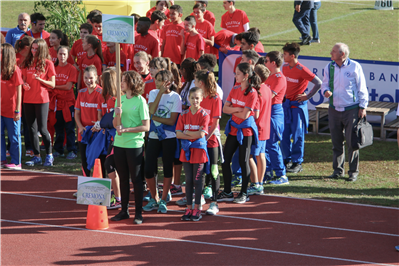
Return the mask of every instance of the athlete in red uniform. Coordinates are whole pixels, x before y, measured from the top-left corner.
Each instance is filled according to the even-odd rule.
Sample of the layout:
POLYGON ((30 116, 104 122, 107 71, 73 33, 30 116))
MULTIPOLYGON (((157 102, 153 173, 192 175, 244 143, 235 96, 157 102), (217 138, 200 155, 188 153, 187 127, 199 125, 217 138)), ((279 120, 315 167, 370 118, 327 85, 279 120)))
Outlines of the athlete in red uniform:
POLYGON ((201 34, 204 40, 206 45, 204 53, 211 53, 211 47, 213 47, 214 43, 214 39, 215 33, 214 26, 208 21, 204 19, 204 15, 206 10, 204 6, 202 4, 198 3, 193 7, 194 18, 195 16, 196 21, 196 25, 195 27, 199 34, 201 34))
POLYGON ((181 46, 182 48, 181 52, 183 61, 186 58, 192 58, 197 61, 201 55, 204 54, 205 46, 205 42, 202 36, 198 32, 195 28, 196 24, 195 18, 193 16, 189 16, 185 18, 184 25, 184 31, 181 32, 182 42, 181 46))
POLYGON ((223 1, 223 6, 224 8, 227 12, 222 16, 221 21, 221 27, 222 29, 226 29, 236 33, 246 32, 249 28, 249 20, 245 12, 241 10, 235 8, 234 3, 235 5, 235 1, 223 1))
POLYGON ((148 104, 149 96, 149 95, 152 90, 156 89, 155 83, 149 70, 149 61, 148 54, 142 51, 141 51, 137 53, 136 53, 133 59, 134 65, 134 66, 137 71, 141 76, 145 85, 143 96, 146 100, 148 104))
POLYGON ((149 34, 149 30, 151 23, 150 19, 146 17, 141 17, 138 22, 137 27, 137 32, 141 35, 138 35, 135 41, 134 48, 134 53, 136 53, 140 51, 143 51, 150 55, 154 58, 155 57, 159 57, 160 55, 160 46, 158 40, 151 34, 149 34))
POLYGON ((182 21, 182 8, 178 5, 173 5, 170 9, 170 19, 172 23, 169 25, 164 26, 161 36, 161 38, 163 41, 161 48, 162 56, 165 57, 169 57, 172 61, 178 65, 180 65, 182 61, 181 56, 181 46, 182 40, 181 31, 184 30, 184 25, 182 21))
POLYGON ((79 70, 80 68, 80 73, 77 86, 78 89, 85 87, 85 83, 83 77, 83 73, 87 66, 94 65, 97 70, 97 76, 101 76, 102 70, 102 65, 104 61, 102 52, 101 47, 101 41, 93 35, 88 35, 83 39, 82 44, 83 50, 86 51, 86 55, 78 62, 79 70))
POLYGON ((82 41, 87 35, 92 34, 93 28, 91 24, 87 23, 83 23, 80 27, 80 39, 76 40, 72 46, 70 53, 70 58, 71 56, 75 63, 75 66, 78 66, 76 62, 79 62, 86 54, 86 53, 83 49, 82 45, 82 41))

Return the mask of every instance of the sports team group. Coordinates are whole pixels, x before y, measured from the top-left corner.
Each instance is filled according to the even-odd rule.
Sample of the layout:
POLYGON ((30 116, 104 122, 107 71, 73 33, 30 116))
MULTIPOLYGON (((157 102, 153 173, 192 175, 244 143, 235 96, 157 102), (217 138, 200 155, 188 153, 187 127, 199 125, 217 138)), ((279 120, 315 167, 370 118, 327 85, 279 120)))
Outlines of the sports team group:
MULTIPOLYGON (((23 127, 26 155, 32 157, 25 165, 52 166, 57 158, 76 159, 79 150, 83 176, 90 176, 96 158, 101 160, 103 175, 111 178, 113 192, 109 209, 121 209, 111 220, 117 221, 129 218, 130 180, 133 184, 135 207, 134 223, 139 224, 143 222, 142 212, 156 210, 160 213, 166 213, 173 195, 183 195, 180 177, 183 169, 185 176, 185 197, 175 202, 186 208, 182 221, 199 221, 207 199, 210 203, 205 213, 212 216, 219 212, 218 202, 224 201, 242 204, 249 200, 249 196, 263 194, 264 184, 280 185, 289 184, 286 172, 295 173, 302 171, 305 137, 308 126, 307 101, 321 89, 337 112, 355 110, 361 118, 367 105, 364 94, 365 83, 356 62, 348 58, 349 48, 343 43, 336 43, 331 52, 333 62, 326 66, 323 81, 298 61, 300 44, 288 43, 279 51, 269 51, 264 58, 257 53, 264 53, 259 29, 250 27, 246 12, 235 8, 235 1, 222 1, 226 12, 221 18, 221 31, 214 33, 215 17, 207 8, 208 1, 196 1, 191 14, 183 19, 183 8, 171 1, 157 1, 144 17, 135 14, 135 44, 120 44, 121 106, 117 105, 116 43, 102 42, 102 13, 98 10, 92 10, 80 28, 80 38, 69 47, 68 34, 59 30, 45 31, 45 17, 39 13, 18 15, 18 27, 9 30, 1 47, 1 162, 2 168, 21 169, 21 123, 23 127), (218 53, 230 50, 243 51, 237 59, 231 76, 235 84, 233 88, 220 88, 215 79, 214 69, 218 61, 218 53), (342 82, 347 82, 341 70, 349 66, 358 72, 352 86, 351 105, 345 107, 346 96, 332 99, 342 82), (220 123, 223 113, 229 116, 225 130, 226 140, 222 145, 220 123), (159 157, 162 162, 163 185, 157 184, 159 157), (219 161, 221 162, 224 189, 220 191, 219 161), (239 194, 233 195, 232 187, 241 184, 239 194), (45 149, 46 157, 42 162, 39 149, 45 149), (309 81, 314 85, 312 90, 305 94, 309 81), (359 92, 353 90, 353 86, 359 86, 359 92), (9 164, 6 157, 9 152, 11 159, 9 164), (5 128, 8 135, 8 144, 5 138, 5 128), (228 95, 223 95, 223 91, 229 91, 228 95)), ((342 153, 343 141, 334 146, 333 178, 343 177, 344 173, 342 153)), ((358 152, 350 150, 350 181, 355 181, 358 173, 358 152)), ((342 127, 348 127, 344 121, 342 127)))

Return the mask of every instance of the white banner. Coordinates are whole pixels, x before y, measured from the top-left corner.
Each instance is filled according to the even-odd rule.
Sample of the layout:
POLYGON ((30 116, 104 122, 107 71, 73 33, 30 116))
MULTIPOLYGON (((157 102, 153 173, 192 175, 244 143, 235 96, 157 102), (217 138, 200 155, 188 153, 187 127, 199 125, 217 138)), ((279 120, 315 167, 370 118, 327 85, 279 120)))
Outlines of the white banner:
POLYGON ((111 188, 111 179, 107 179, 90 177, 78 176, 77 204, 89 205, 110 206, 111 188))
MULTIPOLYGON (((399 62, 372 61, 366 60, 361 60, 353 59, 361 64, 366 80, 367 87, 369 92, 369 101, 399 102, 399 89, 398 84, 399 62)), ((233 71, 234 63, 237 57, 240 56, 240 52, 228 53, 222 62, 222 66, 219 66, 219 71, 222 71, 221 76, 219 73, 219 77, 222 76, 221 82, 224 93, 224 102, 233 86, 234 78, 233 71)), ((299 62, 306 66, 322 80, 324 75, 324 68, 332 59, 325 57, 319 57, 303 56, 299 55, 299 62)), ((308 108, 313 111, 317 105, 327 101, 328 100, 321 95, 321 90, 308 102, 308 108)), ((387 121, 390 121, 396 118, 395 113, 392 113, 386 117, 387 121)), ((307 91, 311 90, 313 88, 313 84, 309 83, 307 91)))

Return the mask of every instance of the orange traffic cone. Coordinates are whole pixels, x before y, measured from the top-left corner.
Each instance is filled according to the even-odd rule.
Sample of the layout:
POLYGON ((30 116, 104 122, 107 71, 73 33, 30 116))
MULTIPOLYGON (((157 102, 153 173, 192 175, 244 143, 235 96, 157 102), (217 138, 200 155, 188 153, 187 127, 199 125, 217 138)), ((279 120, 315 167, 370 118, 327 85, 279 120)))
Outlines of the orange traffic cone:
MULTIPOLYGON (((109 228, 108 221, 108 217, 107 210, 106 206, 89 205, 88 207, 86 223, 86 227, 87 229, 98 230, 107 229, 109 228)), ((94 167, 93 176, 94 177, 102 178, 102 174, 101 163, 100 159, 96 159, 94 167)))

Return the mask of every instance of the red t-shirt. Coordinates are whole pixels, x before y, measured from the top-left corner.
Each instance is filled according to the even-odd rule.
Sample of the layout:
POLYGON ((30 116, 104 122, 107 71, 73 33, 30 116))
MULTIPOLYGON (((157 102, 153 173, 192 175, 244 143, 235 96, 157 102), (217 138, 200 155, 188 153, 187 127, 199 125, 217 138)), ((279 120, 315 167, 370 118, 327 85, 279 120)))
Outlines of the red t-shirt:
POLYGON ((76 62, 77 61, 78 62, 86 55, 86 51, 83 50, 82 43, 82 39, 77 39, 79 40, 75 41, 70 52, 70 56, 71 55, 77 58, 76 62))
POLYGON ((249 23, 249 20, 245 12, 241 10, 237 9, 232 13, 234 14, 229 14, 231 13, 227 12, 222 16, 221 20, 221 28, 223 28, 231 31, 235 33, 240 33, 245 31, 243 26, 247 23, 249 23))
POLYGON ((254 50, 258 53, 264 53, 264 48, 263 44, 259 41, 255 47, 254 50))
MULTIPOLYGON (((36 71, 36 64, 34 64, 31 67, 22 69, 22 73, 25 78, 26 76, 25 82, 30 85, 30 89, 24 91, 23 100, 24 103, 31 103, 40 104, 49 102, 49 97, 48 88, 38 81, 33 75, 36 71)), ((45 62, 46 62, 45 71, 44 73, 40 73, 40 78, 48 81, 51 77, 56 75, 54 65, 51 60, 46 59, 45 62)))
POLYGON ((15 110, 19 110, 21 116, 21 106, 17 106, 17 92, 16 87, 23 84, 22 74, 20 68, 17 66, 15 66, 15 70, 12 76, 9 80, 2 80, 1 78, 1 116, 3 116, 9 118, 14 118, 14 112, 15 110))
MULTIPOLYGON (((72 65, 68 63, 64 66, 63 67, 59 66, 59 65, 55 67, 56 75, 56 85, 64 85, 68 83, 69 82, 76 83, 78 78, 78 72, 76 68, 72 65)), ((56 94, 57 104, 57 110, 60 110, 64 108, 65 103, 67 108, 68 107, 72 106, 75 102, 75 97, 73 87, 70 90, 66 91, 67 90, 54 89, 54 93, 56 94)))
MULTIPOLYGON (((186 130, 191 131, 198 131, 200 127, 203 127, 202 131, 208 134, 208 128, 210 116, 201 108, 193 115, 191 112, 191 107, 188 109, 183 111, 179 119, 176 127, 176 131, 182 131, 186 130)), ((186 161, 185 153, 183 149, 181 149, 180 158, 179 158, 181 162, 188 162, 192 164, 199 163, 204 163, 208 161, 205 150, 201 149, 194 148, 190 148, 190 161, 186 161)), ((198 139, 188 140, 193 142, 198 139)))
POLYGON ((21 67, 21 63, 22 65, 23 59, 24 59, 20 53, 16 53, 16 64, 20 69, 21 67))
MULTIPOLYGON (((98 111, 102 111, 101 107, 104 100, 102 96, 102 88, 98 85, 90 94, 87 88, 79 90, 77 98, 75 104, 75 110, 80 110, 80 119, 83 126, 85 127, 89 125, 94 125, 93 121, 98 121, 98 111)), ((81 141, 82 137, 79 133, 78 136, 78 141, 81 141)))
POLYGON ((44 30, 42 32, 34 33, 33 34, 31 30, 28 30, 27 32, 21 35, 20 39, 21 39, 25 36, 30 36, 34 38, 35 39, 41 38, 45 40, 47 44, 48 47, 52 47, 51 46, 49 41, 50 35, 51 34, 44 30))
MULTIPOLYGON (((239 85, 233 87, 228 96, 226 102, 232 103, 232 107, 249 108, 251 111, 249 116, 254 116, 254 111, 256 107, 256 105, 258 101, 258 93, 253 89, 245 96, 244 94, 245 90, 243 91, 241 90, 241 86, 239 85)), ((244 136, 252 136, 253 134, 252 129, 250 128, 243 128, 242 131, 244 136)), ((232 119, 235 123, 240 124, 244 121, 243 119, 236 117, 233 113, 232 115, 232 119)), ((235 136, 237 135, 237 129, 232 126, 231 128, 231 132, 228 134, 235 136)))
MULTIPOLYGON (((53 48, 55 47, 51 47, 49 50, 49 53, 51 57, 53 63, 55 64, 55 63, 57 59, 57 51, 53 48)), ((68 63, 73 65, 75 63, 72 57, 70 56, 68 56, 67 60, 67 64, 68 63)))
MULTIPOLYGON (((209 125, 208 130, 208 134, 214 118, 221 118, 222 110, 222 102, 218 94, 217 93, 214 97, 208 96, 209 97, 204 97, 203 100, 200 104, 203 109, 210 117, 209 125)), ((208 139, 207 143, 207 147, 210 148, 218 147, 220 145, 219 144, 215 135, 214 134, 208 139)))
MULTIPOLYGON (((108 98, 105 102, 104 97, 101 104, 102 114, 103 116, 107 113, 111 112, 114 108, 115 107, 116 97, 108 97, 108 98)), ((95 121, 97 120, 92 120, 95 121)))
POLYGON ((159 57, 160 47, 158 40, 153 35, 149 34, 148 34, 144 36, 138 35, 135 41, 134 48, 134 54, 140 51, 143 51, 150 55, 154 58, 159 57))
POLYGON ((261 84, 260 92, 261 96, 257 97, 259 98, 259 116, 256 122, 258 129, 258 136, 259 140, 266 140, 270 138, 270 127, 271 115, 272 97, 272 93, 269 87, 264 84, 261 84))
POLYGON ((146 99, 147 103, 148 103, 149 98, 149 94, 152 90, 156 89, 155 82, 150 73, 149 73, 146 78, 143 78, 143 82, 145 83, 145 87, 144 92, 142 96, 146 99))
POLYGON ((161 50, 161 46, 163 41, 161 36, 162 32, 162 30, 158 29, 156 31, 152 30, 147 31, 158 40, 159 46, 159 50, 161 50))
POLYGON ((180 34, 181 30, 183 30, 184 26, 183 22, 179 24, 171 24, 164 27, 162 31, 162 35, 161 36, 165 43, 162 57, 168 57, 172 60, 171 61, 179 65, 181 62, 181 46, 182 38, 180 34))
POLYGON ((269 76, 265 82, 266 85, 270 87, 271 93, 275 95, 272 99, 272 105, 277 104, 282 104, 286 91, 287 87, 287 83, 286 78, 281 72, 279 72, 269 76))
POLYGON ((296 101, 296 96, 303 93, 306 89, 309 81, 313 80, 315 76, 309 69, 298 62, 295 66, 291 68, 288 64, 283 64, 282 71, 286 77, 287 83, 286 98, 292 101, 296 101))
POLYGON ((200 51, 205 51, 205 43, 201 35, 202 34, 197 34, 193 36, 192 36, 189 34, 188 33, 185 37, 186 57, 187 58, 192 58, 197 61, 201 55, 200 56, 200 51))
MULTIPOLYGON (((233 50, 232 49, 230 46, 232 36, 237 33, 235 33, 229 30, 223 30, 224 29, 221 30, 215 34, 214 43, 229 50, 233 50)), ((219 58, 218 55, 218 49, 217 49, 214 47, 211 48, 211 53, 216 55, 217 58, 219 58)), ((236 46, 238 49, 239 50, 240 46, 236 46)))
MULTIPOLYGON (((206 20, 205 19, 202 23, 198 21, 197 20, 196 25, 195 27, 199 34, 200 33, 204 39, 209 39, 216 34, 214 28, 210 22, 206 20)), ((210 53, 211 51, 211 46, 207 44, 206 45, 204 52, 205 53, 210 53)))
MULTIPOLYGON (((116 52, 113 53, 112 54, 108 48, 103 55, 104 59, 104 61, 103 65, 104 65, 107 67, 111 67, 116 65, 116 52)), ((126 60, 127 58, 125 53, 121 50, 120 53, 120 60, 121 68, 122 72, 126 71, 126 60)))
POLYGON ((238 56, 240 57, 237 57, 234 65, 233 72, 236 73, 236 69, 239 64, 241 63, 242 57, 243 56, 238 56))
POLYGON ((94 65, 96 67, 98 76, 101 76, 102 72, 102 63, 100 57, 96 54, 90 57, 87 56, 87 53, 78 63, 78 65, 81 71, 80 73, 81 79, 81 88, 85 88, 86 86, 84 82, 84 71, 86 67, 90 65, 94 65))

